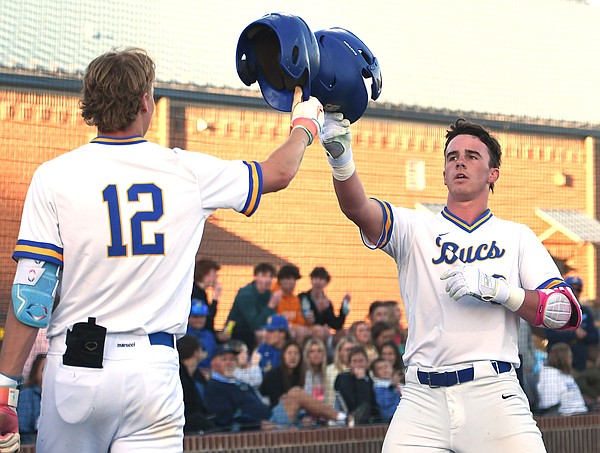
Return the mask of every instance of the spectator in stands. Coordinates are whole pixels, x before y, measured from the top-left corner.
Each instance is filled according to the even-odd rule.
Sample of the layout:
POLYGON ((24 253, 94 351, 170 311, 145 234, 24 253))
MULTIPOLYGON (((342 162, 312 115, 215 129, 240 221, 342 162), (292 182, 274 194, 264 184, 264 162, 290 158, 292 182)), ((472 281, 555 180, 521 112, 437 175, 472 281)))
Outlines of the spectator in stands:
MULTIPOLYGON (((593 313, 588 305, 581 304, 582 314, 582 320, 580 326, 574 330, 564 330, 560 331, 547 329, 545 331, 548 342, 547 347, 549 353, 556 343, 566 343, 570 345, 573 356, 573 367, 576 372, 581 372, 585 370, 589 359, 589 354, 590 346, 598 345, 599 341, 599 333, 594 321, 593 313)), ((564 281, 571 286, 576 297, 580 300, 581 293, 583 288, 583 282, 581 278, 576 276, 571 276, 564 281)))
POLYGON ((306 338, 312 333, 303 315, 299 297, 295 293, 296 283, 302 277, 298 267, 290 264, 281 267, 277 275, 277 282, 272 286, 272 291, 281 290, 282 295, 276 309, 277 314, 284 316, 288 320, 290 336, 299 344, 303 345, 306 338))
POLYGON ((376 401, 381 413, 381 418, 383 422, 389 422, 394 414, 395 410, 399 403, 401 398, 400 382, 398 374, 394 375, 393 369, 391 363, 383 358, 379 357, 372 362, 370 368, 371 374, 373 381, 375 396, 376 401))
POLYGON ((400 353, 403 354, 404 352, 407 335, 407 329, 402 326, 402 311, 398 302, 394 300, 389 300, 382 302, 388 311, 388 323, 393 327, 395 334, 394 338, 394 342, 398 345, 400 353))
POLYGON ((355 321, 348 330, 348 335, 353 337, 358 345, 362 346, 366 351, 370 361, 371 361, 379 355, 379 351, 372 342, 371 333, 371 329, 369 325, 366 321, 355 321))
POLYGON ((565 343, 558 343, 553 346, 548 355, 547 363, 542 368, 538 381, 539 411, 548 415, 556 413, 560 415, 570 415, 586 413, 587 409, 581 392, 572 374, 572 365, 573 361, 572 352, 570 346, 565 343))
POLYGON ((32 364, 28 378, 25 384, 20 390, 17 409, 19 428, 22 444, 34 443, 35 441, 40 413, 42 386, 43 371, 46 359, 46 353, 40 353, 35 358, 32 364))
POLYGON ((245 341, 249 351, 253 351, 257 344, 262 343, 264 333, 260 330, 264 325, 269 317, 275 313, 277 305, 281 297, 281 291, 273 293, 270 290, 275 273, 275 269, 270 263, 259 263, 253 270, 254 277, 253 281, 238 291, 227 319, 227 324, 234 323, 230 338, 245 341))
POLYGON ((381 345, 379 349, 379 357, 389 362, 392 368, 392 372, 394 379, 397 379, 403 385, 405 381, 404 370, 404 365, 403 360, 395 341, 389 341, 381 345))
POLYGON ((262 382, 263 378, 263 374, 259 364, 260 360, 260 355, 256 349, 251 355, 250 355, 246 344, 240 340, 232 340, 227 343, 235 350, 238 351, 237 358, 237 365, 234 372, 234 377, 240 381, 248 384, 257 390, 262 382))
POLYGON ((349 362, 349 370, 341 373, 337 376, 334 385, 335 391, 339 393, 350 413, 354 414, 354 422, 357 424, 366 424, 381 421, 381 417, 380 410, 375 397, 373 382, 368 372, 368 357, 366 351, 360 346, 356 346, 350 351, 349 362))
POLYGON ((260 345, 257 349, 260 356, 259 365, 263 373, 263 379, 268 371, 279 365, 281 356, 281 351, 286 342, 290 340, 289 328, 287 319, 281 315, 274 314, 269 318, 267 323, 263 328, 266 332, 265 342, 260 345))
POLYGON ((342 302, 338 316, 335 315, 331 300, 327 297, 324 291, 331 280, 331 276, 324 267, 316 267, 310 272, 311 285, 311 289, 306 292, 299 294, 303 313, 308 325, 312 326, 311 331, 311 337, 321 339, 328 347, 331 343, 329 328, 338 331, 342 329, 346 318, 349 313, 351 296, 347 293, 342 302))
POLYGON ((269 430, 297 426, 298 417, 302 410, 315 417, 321 417, 344 425, 346 418, 346 414, 339 412, 307 395, 301 388, 297 387, 290 389, 273 409, 263 402, 255 390, 250 386, 235 379, 233 375, 237 362, 236 358, 237 352, 226 344, 218 347, 211 363, 212 369, 212 374, 206 388, 206 401, 208 405, 216 414, 215 423, 222 428, 235 431, 251 429, 260 429, 269 430))
POLYGON ((325 391, 326 401, 328 404, 333 406, 335 402, 335 391, 334 386, 337 376, 342 372, 349 370, 349 355, 351 350, 358 345, 353 337, 343 337, 338 342, 335 348, 334 361, 326 367, 326 382, 325 391))
POLYGON ((221 283, 218 280, 218 272, 221 267, 217 262, 211 259, 200 259, 196 261, 194 273, 194 279, 191 299, 197 299, 202 301, 209 307, 209 312, 206 319, 205 328, 210 331, 215 332, 214 325, 214 321, 217 311, 219 299, 222 289, 221 283), (206 289, 210 289, 212 292, 210 302, 206 289))
POLYGON ((181 382, 183 390, 185 423, 184 428, 184 433, 203 433, 215 431, 217 428, 213 420, 214 416, 207 407, 204 400, 205 388, 207 380, 202 373, 197 369, 200 362, 205 355, 199 340, 196 336, 188 334, 180 338, 177 342, 177 348, 179 355, 180 368, 179 370, 181 382))
POLYGON ((188 320, 187 334, 195 336, 199 339, 205 354, 205 356, 198 365, 200 369, 208 370, 210 367, 210 362, 213 353, 217 345, 217 341, 213 331, 208 330, 205 326, 209 312, 209 308, 204 301, 197 299, 192 299, 190 312, 188 320))
POLYGON ((325 389, 327 372, 327 357, 326 348, 323 342, 317 338, 309 338, 304 345, 303 354, 303 360, 306 369, 304 389, 308 394, 321 401, 328 400, 325 389))
POLYGON ((388 308, 386 306, 384 301, 375 301, 370 304, 368 313, 368 317, 371 327, 378 322, 386 322, 386 323, 390 321, 390 317, 388 308))
POLYGON ((377 349, 379 351, 382 345, 391 341, 394 341, 395 332, 393 328, 389 323, 380 321, 372 325, 371 330, 371 342, 377 349))
POLYGON ((278 366, 274 367, 267 372, 259 389, 262 395, 268 398, 272 409, 279 403, 280 398, 292 388, 295 387, 304 388, 305 378, 305 373, 302 362, 302 354, 301 347, 293 339, 284 345, 281 351, 281 360, 278 366))

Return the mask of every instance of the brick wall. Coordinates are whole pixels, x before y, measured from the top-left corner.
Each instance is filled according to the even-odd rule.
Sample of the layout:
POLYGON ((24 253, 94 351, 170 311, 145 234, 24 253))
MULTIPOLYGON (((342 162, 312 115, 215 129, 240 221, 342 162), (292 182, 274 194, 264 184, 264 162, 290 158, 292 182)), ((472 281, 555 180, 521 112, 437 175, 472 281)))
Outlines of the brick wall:
MULTIPOLYGON (((369 304, 376 299, 400 299, 394 263, 386 254, 367 250, 361 243, 356 227, 341 214, 332 189, 331 176, 322 148, 316 143, 308 149, 298 176, 286 190, 265 196, 258 211, 251 219, 230 211, 218 211, 211 217, 205 242, 199 252, 222 262, 221 278, 224 288, 217 324, 222 325, 238 288, 251 280, 253 266, 259 261, 267 260, 279 264, 289 261, 298 265, 304 277, 316 266, 326 266, 333 278, 327 291, 337 309, 345 292, 353 294, 352 310, 348 323, 365 317, 369 304)), ((75 96, 0 91, 0 170, 3 183, 0 192, 2 207, 0 235, 0 320, 6 311, 15 266, 10 257, 16 240, 23 201, 31 175, 40 163, 89 141, 96 133, 80 119, 75 96)), ((496 132, 504 148, 502 175, 491 198, 491 209, 497 216, 529 224, 538 235, 550 226, 535 216, 535 208, 562 208, 586 210, 586 179, 593 164, 586 155, 583 138, 496 132), (571 184, 566 186, 555 185, 555 176, 568 172, 571 184)), ((414 207, 416 203, 445 203, 446 193, 442 180, 443 162, 442 149, 446 124, 430 124, 366 117, 353 126, 355 160, 368 194, 405 207, 414 207)), ((157 104, 157 110, 147 138, 164 144, 216 155, 222 158, 264 160, 274 148, 284 141, 289 131, 289 115, 266 109, 242 109, 225 105, 191 105, 164 99, 157 104)), ((579 246, 557 232, 546 241, 547 248, 559 258, 563 258, 590 282, 595 282, 595 264, 586 259, 590 246, 579 246)), ((595 284, 588 284, 583 298, 595 298, 595 284)), ((309 289, 308 277, 298 281, 297 290, 309 289)))

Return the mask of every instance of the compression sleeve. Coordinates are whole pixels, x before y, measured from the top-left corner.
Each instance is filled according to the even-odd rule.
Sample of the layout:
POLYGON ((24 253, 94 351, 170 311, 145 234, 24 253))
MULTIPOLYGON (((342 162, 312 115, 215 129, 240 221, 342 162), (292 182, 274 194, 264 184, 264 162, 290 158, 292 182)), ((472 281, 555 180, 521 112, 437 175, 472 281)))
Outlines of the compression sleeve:
POLYGON ((57 264, 53 263, 30 259, 19 259, 12 289, 12 298, 14 311, 17 319, 21 322, 32 327, 43 328, 48 326, 60 277, 60 268, 57 264))

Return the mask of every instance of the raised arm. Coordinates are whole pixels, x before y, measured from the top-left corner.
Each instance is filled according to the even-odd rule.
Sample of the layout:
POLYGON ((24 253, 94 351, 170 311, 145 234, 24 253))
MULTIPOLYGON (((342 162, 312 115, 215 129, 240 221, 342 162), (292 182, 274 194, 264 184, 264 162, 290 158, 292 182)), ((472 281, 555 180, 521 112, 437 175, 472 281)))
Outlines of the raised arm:
POLYGON ((287 187, 296 175, 302 161, 306 147, 311 144, 320 131, 323 123, 323 109, 319 101, 312 96, 306 101, 302 101, 302 90, 298 85, 295 89, 291 118, 291 132, 286 142, 276 149, 265 161, 260 163, 263 177, 263 193, 275 192, 287 187))
POLYGON ((328 159, 333 171, 333 184, 340 208, 345 215, 358 226, 372 243, 377 243, 383 231, 383 213, 380 204, 372 199, 368 198, 356 170, 352 155, 350 123, 341 113, 326 113, 321 138, 322 143, 327 153, 328 159))

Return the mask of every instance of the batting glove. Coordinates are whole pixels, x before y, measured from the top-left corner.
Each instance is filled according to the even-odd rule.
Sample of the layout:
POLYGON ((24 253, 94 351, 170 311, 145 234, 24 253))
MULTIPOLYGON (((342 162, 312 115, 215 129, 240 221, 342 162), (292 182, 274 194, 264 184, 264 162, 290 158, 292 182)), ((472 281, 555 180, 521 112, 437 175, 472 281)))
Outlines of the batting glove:
POLYGON ((477 267, 473 265, 465 265, 461 264, 453 267, 445 272, 440 277, 441 280, 447 280, 446 291, 453 299, 458 301, 461 297, 468 295, 484 301, 501 304, 513 312, 517 311, 523 303, 525 295, 525 291, 521 288, 511 285, 503 278, 498 278, 487 275, 477 267))
POLYGON ((326 112, 324 125, 320 135, 321 142, 326 151, 328 161, 332 168, 334 177, 338 180, 343 181, 349 178, 355 172, 355 167, 352 154, 351 143, 350 121, 344 118, 342 113, 326 112))
POLYGON ((318 135, 323 125, 324 117, 323 107, 318 99, 314 97, 310 97, 307 101, 296 103, 293 107, 291 115, 291 131, 298 128, 302 129, 307 133, 309 140, 308 145, 312 144, 314 137, 318 135))
POLYGON ((5 375, 0 374, 0 453, 11 453, 20 450, 20 437, 18 427, 18 418, 16 410, 18 399, 17 381, 5 375))

